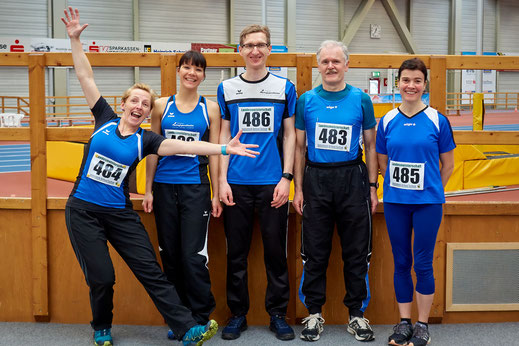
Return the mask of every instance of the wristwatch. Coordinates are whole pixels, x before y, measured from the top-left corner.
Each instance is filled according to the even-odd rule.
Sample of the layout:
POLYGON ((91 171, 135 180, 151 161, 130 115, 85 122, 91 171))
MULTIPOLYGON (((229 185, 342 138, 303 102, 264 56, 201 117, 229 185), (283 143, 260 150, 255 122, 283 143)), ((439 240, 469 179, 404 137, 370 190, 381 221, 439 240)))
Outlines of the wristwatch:
POLYGON ((378 181, 374 183, 371 183, 370 181, 369 186, 371 187, 375 187, 375 189, 378 189, 379 185, 378 181))
POLYGON ((282 178, 286 178, 287 180, 292 181, 293 179, 293 174, 289 173, 286 173, 286 172, 282 174, 282 178))

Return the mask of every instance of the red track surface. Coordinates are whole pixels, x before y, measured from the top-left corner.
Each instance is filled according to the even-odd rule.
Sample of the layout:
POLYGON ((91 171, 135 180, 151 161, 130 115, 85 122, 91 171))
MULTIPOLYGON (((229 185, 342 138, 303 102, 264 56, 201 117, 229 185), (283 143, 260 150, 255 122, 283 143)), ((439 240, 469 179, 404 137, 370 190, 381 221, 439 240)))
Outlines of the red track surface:
MULTIPOLYGON (((0 197, 30 197, 31 193, 30 186, 30 172, 22 172, 20 173, 0 173, 0 197)), ((448 197, 447 201, 519 201, 519 189, 512 191, 487 193, 462 196, 448 197)), ((519 123, 519 112, 497 112, 492 110, 486 112, 484 123, 488 125, 515 124, 519 123)), ((47 178, 47 188, 49 197, 68 197, 72 189, 74 184, 70 182, 47 178)), ((458 116, 454 115, 448 116, 452 126, 463 126, 472 125, 472 114, 467 112, 458 116)), ((25 142, 1 141, 0 144, 21 144, 25 142)), ((134 194, 130 194, 134 197, 141 195, 134 194)), ((509 186, 512 188, 519 186, 509 186)))
MULTIPOLYGON (((486 112, 484 119, 484 125, 496 125, 515 124, 519 124, 519 112, 498 112, 491 110, 486 112)), ((472 113, 465 112, 460 115, 449 115, 448 118, 450 122, 452 127, 459 126, 471 126, 473 123, 473 117, 472 113)))

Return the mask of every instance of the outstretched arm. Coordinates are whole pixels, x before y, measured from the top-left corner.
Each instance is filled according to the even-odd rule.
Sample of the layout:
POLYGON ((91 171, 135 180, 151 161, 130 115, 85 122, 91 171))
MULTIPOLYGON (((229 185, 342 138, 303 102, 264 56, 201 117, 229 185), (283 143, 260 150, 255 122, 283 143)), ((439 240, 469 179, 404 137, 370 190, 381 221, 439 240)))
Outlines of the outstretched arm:
POLYGON ((223 154, 229 155, 230 154, 250 157, 255 158, 259 153, 248 148, 256 148, 259 146, 255 144, 244 144, 239 141, 242 131, 240 130, 236 136, 226 145, 220 145, 203 141, 198 141, 190 142, 173 139, 166 139, 160 145, 157 153, 161 156, 168 156, 178 154, 212 155, 223 154))
POLYGON ((88 24, 80 25, 79 9, 74 9, 69 6, 68 11, 64 9, 65 18, 61 17, 61 19, 66 26, 67 32, 69 36, 71 44, 72 55, 74 63, 74 67, 76 74, 81 86, 89 107, 92 109, 101 96, 95 83, 92 68, 84 51, 80 39, 81 34, 88 24))

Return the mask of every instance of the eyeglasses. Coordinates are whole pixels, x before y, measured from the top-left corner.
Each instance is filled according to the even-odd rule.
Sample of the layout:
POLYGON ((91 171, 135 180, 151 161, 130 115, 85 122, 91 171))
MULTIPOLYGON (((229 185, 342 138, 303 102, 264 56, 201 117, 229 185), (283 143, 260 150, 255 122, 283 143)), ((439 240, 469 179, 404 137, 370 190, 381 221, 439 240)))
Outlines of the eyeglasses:
POLYGON ((257 44, 243 44, 242 47, 243 49, 248 50, 253 50, 254 48, 258 48, 258 50, 264 49, 270 46, 266 43, 259 43, 257 44))

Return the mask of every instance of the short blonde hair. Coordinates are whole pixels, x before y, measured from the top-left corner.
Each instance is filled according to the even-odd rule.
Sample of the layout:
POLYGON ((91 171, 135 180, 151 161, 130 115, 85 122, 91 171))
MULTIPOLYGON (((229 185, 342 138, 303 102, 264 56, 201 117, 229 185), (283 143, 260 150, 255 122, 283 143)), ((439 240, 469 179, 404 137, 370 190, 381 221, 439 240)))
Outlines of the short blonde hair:
POLYGON ((149 93, 151 98, 150 103, 150 109, 153 109, 157 95, 154 91, 148 84, 142 83, 135 83, 134 85, 129 88, 123 93, 122 97, 122 101, 124 104, 128 98, 133 90, 138 89, 145 91, 149 93))
POLYGON ((270 47, 271 41, 271 37, 270 30, 267 25, 252 24, 247 26, 241 31, 240 36, 240 45, 243 45, 245 38, 248 34, 250 34, 258 32, 264 33, 266 36, 267 42, 266 42, 270 47))

